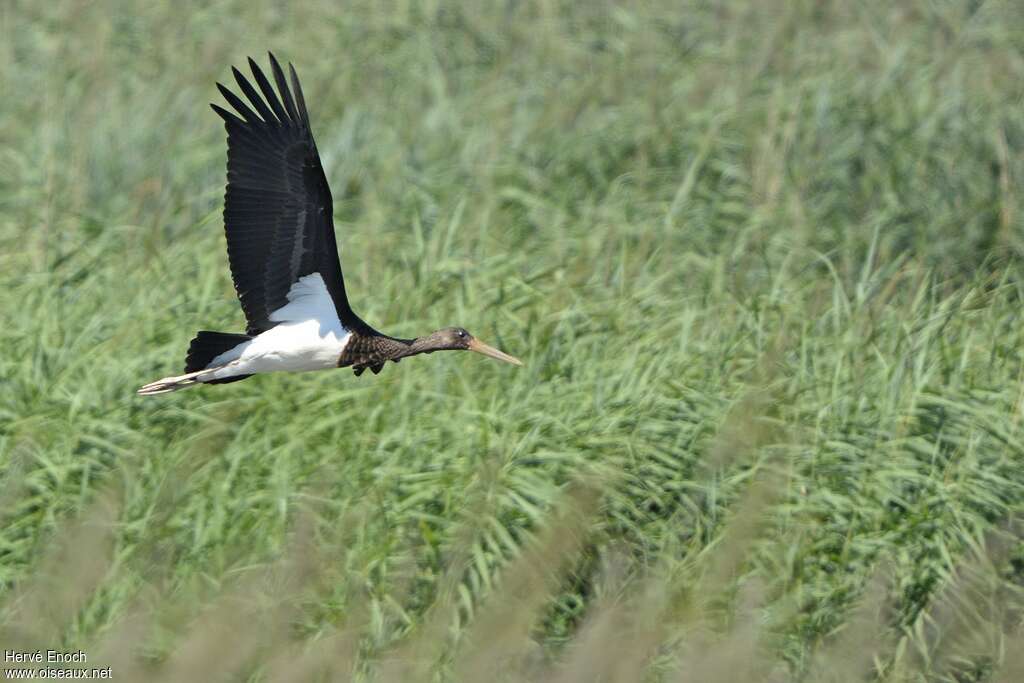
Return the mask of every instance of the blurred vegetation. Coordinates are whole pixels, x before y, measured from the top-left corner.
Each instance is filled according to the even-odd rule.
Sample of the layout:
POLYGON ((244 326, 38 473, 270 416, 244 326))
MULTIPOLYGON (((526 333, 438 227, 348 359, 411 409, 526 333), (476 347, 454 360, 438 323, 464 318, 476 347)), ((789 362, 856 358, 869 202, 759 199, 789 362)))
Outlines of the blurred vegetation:
POLYGON ((2 648, 81 648, 119 680, 1022 681, 1021 589, 1024 585, 1022 387, 1024 5, 1015 2, 762 0, 655 2, 185 2, 8 0, 0 5, 0 629, 2 648), (461 354, 435 354, 356 379, 348 371, 259 378, 147 400, 133 395, 139 384, 177 371, 195 329, 241 330, 220 227, 225 155, 223 127, 206 105, 249 54, 264 63, 267 49, 299 70, 335 203, 335 220, 349 292, 357 311, 381 330, 407 336, 455 323, 527 361, 521 370, 461 354))

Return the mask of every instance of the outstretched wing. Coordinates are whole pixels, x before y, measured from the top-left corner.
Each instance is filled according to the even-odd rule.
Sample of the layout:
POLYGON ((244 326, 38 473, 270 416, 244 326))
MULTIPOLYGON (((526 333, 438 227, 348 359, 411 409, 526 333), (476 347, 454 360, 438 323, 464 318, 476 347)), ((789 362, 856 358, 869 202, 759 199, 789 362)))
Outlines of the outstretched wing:
POLYGON ((229 260, 234 283, 248 326, 247 333, 254 336, 275 326, 281 319, 273 314, 288 304, 288 294, 301 277, 319 272, 342 324, 349 330, 358 328, 361 322, 352 312, 347 301, 334 233, 331 195, 311 131, 309 118, 299 81, 293 67, 289 64, 291 89, 277 60, 270 54, 272 73, 280 98, 253 59, 248 59, 258 91, 236 68, 232 69, 238 85, 249 104, 221 84, 216 85, 235 113, 211 103, 212 108, 224 119, 228 137, 227 183, 225 198, 224 219, 229 260))

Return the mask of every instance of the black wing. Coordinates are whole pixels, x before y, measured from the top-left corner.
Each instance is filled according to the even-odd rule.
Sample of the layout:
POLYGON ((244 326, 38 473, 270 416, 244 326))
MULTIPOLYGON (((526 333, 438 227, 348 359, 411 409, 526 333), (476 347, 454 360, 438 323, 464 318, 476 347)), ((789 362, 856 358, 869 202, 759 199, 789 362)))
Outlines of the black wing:
POLYGON ((248 60, 260 93, 236 68, 232 69, 238 85, 253 108, 218 82, 217 86, 237 115, 211 103, 212 108, 224 119, 228 137, 227 185, 225 196, 224 219, 229 260, 235 287, 248 323, 247 333, 254 336, 276 325, 268 317, 287 303, 287 295, 293 283, 305 275, 320 272, 343 325, 352 330, 365 325, 352 313, 347 300, 334 234, 331 194, 311 132, 308 114, 295 69, 289 64, 292 94, 278 61, 270 53, 270 62, 280 98, 252 58, 248 60))

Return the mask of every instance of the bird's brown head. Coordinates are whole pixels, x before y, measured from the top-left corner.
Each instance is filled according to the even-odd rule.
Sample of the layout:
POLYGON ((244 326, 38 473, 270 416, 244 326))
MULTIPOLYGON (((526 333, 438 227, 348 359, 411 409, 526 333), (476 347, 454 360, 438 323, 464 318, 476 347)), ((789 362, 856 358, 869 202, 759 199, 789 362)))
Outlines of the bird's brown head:
POLYGON ((449 327, 438 330, 423 340, 429 352, 437 350, 464 350, 473 351, 492 358, 520 366, 524 365, 520 360, 480 341, 463 328, 459 327, 449 327))

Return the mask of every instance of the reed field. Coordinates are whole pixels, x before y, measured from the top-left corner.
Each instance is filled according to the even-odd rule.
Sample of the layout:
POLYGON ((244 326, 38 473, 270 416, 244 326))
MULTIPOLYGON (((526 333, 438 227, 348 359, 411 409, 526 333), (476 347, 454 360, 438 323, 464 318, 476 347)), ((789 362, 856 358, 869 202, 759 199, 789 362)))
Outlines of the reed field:
MULTIPOLYGON (((0 19, 0 651, 80 651, 117 681, 852 682, 1015 682, 1024 680, 1024 455, 1024 2, 873 0, 374 2, 3 1, 0 19), (249 55, 266 67, 268 50, 298 70, 334 201, 334 219, 350 301, 374 328, 405 338, 455 324, 525 361, 522 369, 470 354, 434 353, 355 378, 351 370, 267 376, 148 398, 134 395, 143 383, 180 372, 194 331, 245 329, 228 270, 222 220, 226 149, 223 122, 208 108, 249 55)), ((26 665, 4 661, 3 677, 26 665)))

